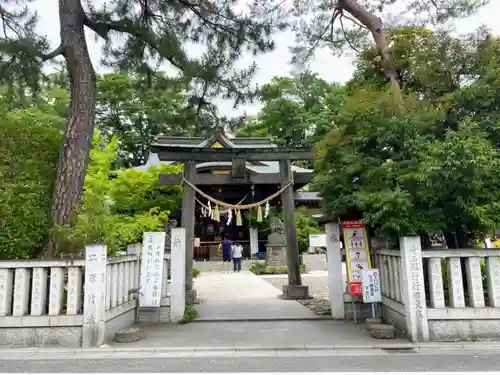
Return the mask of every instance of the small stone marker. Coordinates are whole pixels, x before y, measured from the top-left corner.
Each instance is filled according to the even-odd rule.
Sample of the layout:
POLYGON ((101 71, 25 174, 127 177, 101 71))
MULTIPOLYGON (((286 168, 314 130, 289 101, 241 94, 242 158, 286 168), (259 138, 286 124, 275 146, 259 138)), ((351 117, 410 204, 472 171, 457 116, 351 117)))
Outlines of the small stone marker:
POLYGON ((365 323, 367 327, 368 330, 372 330, 371 329, 373 325, 378 325, 382 324, 382 320, 378 318, 367 318, 365 321, 365 323))
POLYGON ((373 338, 382 339, 395 339, 396 337, 396 330, 394 326, 386 324, 373 324, 371 327, 370 332, 371 330, 371 335, 373 338))
POLYGON ((116 332, 115 335, 115 341, 118 343, 129 343, 137 341, 140 339, 140 329, 138 328, 128 328, 116 332))
POLYGON ((266 255, 266 264, 271 267, 287 267, 286 246, 286 240, 284 232, 284 224, 277 218, 273 218, 271 222, 271 232, 268 236, 267 250, 266 255))

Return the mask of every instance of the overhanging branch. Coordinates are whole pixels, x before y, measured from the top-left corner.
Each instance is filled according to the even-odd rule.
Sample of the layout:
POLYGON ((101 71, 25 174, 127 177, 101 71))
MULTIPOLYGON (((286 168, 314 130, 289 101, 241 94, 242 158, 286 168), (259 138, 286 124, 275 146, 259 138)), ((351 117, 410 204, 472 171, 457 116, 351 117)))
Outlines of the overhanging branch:
POLYGON ((47 53, 49 54, 42 55, 42 61, 44 61, 44 62, 52 59, 60 55, 63 55, 64 53, 64 47, 61 43, 56 49, 51 52, 47 53))
POLYGON ((169 46, 167 46, 165 41, 160 40, 146 27, 135 24, 131 20, 115 21, 104 21, 94 20, 85 15, 84 18, 84 25, 91 29, 104 39, 108 39, 110 31, 116 31, 121 33, 128 34, 140 40, 156 51, 160 56, 168 60, 172 65, 185 73, 187 68, 190 64, 187 59, 182 59, 169 52, 169 46))

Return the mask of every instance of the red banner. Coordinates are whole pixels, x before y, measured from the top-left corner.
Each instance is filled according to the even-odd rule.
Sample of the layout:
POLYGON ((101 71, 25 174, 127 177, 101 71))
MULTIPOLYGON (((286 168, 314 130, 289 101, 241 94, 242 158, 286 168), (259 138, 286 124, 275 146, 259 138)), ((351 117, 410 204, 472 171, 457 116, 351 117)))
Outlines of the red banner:
POLYGON ((350 295, 353 296, 362 296, 362 282, 357 281, 353 281, 351 282, 350 283, 350 295))
POLYGON ((343 221, 342 224, 344 228, 364 228, 365 226, 366 225, 362 224, 360 220, 350 220, 348 221, 343 221))

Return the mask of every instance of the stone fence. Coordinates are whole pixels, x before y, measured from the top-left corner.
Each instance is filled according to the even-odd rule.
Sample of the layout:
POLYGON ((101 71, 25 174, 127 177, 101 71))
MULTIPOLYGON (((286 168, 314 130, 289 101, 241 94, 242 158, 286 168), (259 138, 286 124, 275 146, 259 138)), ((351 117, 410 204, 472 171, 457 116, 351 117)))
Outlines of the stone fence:
POLYGON ((175 309, 175 315, 177 319, 184 313, 184 276, 185 271, 184 248, 164 255, 160 309, 136 309, 141 292, 140 279, 142 245, 129 246, 127 254, 115 257, 106 257, 106 246, 95 245, 86 247, 85 259, 32 260, 0 261, 0 347, 51 347, 55 346, 74 347, 98 347, 114 337, 115 332, 141 321, 152 321, 169 322, 171 317, 171 307, 175 309), (174 261, 172 275, 180 283, 169 279, 171 257, 174 261))
POLYGON ((419 238, 407 237, 401 239, 401 250, 378 250, 376 254, 376 265, 380 270, 382 298, 382 314, 384 319, 394 325, 414 341, 450 341, 491 339, 500 337, 500 249, 473 249, 427 250, 422 251, 419 238))

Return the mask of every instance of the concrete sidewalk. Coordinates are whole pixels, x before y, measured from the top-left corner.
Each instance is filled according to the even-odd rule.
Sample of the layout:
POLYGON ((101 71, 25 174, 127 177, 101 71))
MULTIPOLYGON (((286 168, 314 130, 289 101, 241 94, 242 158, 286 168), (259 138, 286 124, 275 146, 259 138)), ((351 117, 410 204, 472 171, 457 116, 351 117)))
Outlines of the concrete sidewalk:
POLYGON ((198 312, 197 321, 209 322, 222 321, 255 321, 278 320, 298 320, 321 319, 309 309, 297 302, 279 298, 282 292, 261 278, 245 270, 238 273, 227 272, 211 273, 202 273, 195 281, 195 286, 201 303, 195 307, 198 312))
POLYGON ((403 338, 382 342, 371 337, 362 324, 356 325, 350 322, 327 320, 302 320, 304 321, 228 322, 206 322, 181 325, 159 325, 153 324, 140 326, 142 339, 133 343, 121 344, 110 342, 109 346, 126 348, 141 347, 218 347, 229 348, 251 347, 272 348, 318 346, 355 346, 364 345, 370 346, 384 344, 396 345, 409 344, 408 340, 403 338))

